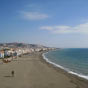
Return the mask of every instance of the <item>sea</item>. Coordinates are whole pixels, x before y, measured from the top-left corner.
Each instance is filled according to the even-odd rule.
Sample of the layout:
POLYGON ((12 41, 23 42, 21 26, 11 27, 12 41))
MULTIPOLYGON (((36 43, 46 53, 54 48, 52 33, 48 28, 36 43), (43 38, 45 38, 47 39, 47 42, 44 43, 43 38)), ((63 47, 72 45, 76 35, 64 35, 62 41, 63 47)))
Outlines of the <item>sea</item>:
POLYGON ((69 48, 65 49, 59 49, 54 51, 50 51, 48 52, 43 54, 44 59, 51 64, 53 64, 53 65, 62 69, 63 69, 69 73, 73 74, 88 80, 88 48, 69 48))

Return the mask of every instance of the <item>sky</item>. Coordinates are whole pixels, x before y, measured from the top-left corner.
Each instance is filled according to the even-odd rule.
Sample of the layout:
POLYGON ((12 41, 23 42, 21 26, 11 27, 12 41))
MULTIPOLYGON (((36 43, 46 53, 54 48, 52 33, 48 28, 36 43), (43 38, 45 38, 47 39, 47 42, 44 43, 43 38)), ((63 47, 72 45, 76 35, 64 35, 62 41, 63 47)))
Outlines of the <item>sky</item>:
POLYGON ((47 46, 65 48, 88 48, 88 0, 0 0, 0 43, 13 42, 21 42, 33 44, 39 44, 47 46))

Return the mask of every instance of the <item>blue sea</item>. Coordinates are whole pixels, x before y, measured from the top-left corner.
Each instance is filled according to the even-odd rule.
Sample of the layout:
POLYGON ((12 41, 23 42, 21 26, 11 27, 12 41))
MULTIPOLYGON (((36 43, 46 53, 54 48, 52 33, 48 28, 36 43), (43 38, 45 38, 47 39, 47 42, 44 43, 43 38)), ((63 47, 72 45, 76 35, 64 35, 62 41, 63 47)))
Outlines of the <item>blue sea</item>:
POLYGON ((45 60, 50 63, 57 67, 61 67, 59 68, 63 69, 72 74, 79 76, 88 80, 88 48, 71 48, 69 49, 61 49, 54 51, 50 51, 47 53, 46 53, 43 55, 45 60))

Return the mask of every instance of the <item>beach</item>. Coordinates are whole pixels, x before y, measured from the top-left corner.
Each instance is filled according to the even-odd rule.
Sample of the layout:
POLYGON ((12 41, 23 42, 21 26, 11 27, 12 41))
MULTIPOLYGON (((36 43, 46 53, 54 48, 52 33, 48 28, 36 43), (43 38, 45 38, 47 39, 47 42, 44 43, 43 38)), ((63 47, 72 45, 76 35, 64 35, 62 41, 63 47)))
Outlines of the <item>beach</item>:
POLYGON ((9 63, 2 63, 0 60, 0 88, 88 88, 88 81, 79 77, 70 74, 61 69, 57 68, 50 64, 45 61, 42 56, 43 52, 38 52, 30 54, 26 55, 21 56, 23 57, 17 57, 19 58, 15 59, 9 63), (12 77, 11 72, 13 69, 15 73, 14 76, 15 77, 12 77))

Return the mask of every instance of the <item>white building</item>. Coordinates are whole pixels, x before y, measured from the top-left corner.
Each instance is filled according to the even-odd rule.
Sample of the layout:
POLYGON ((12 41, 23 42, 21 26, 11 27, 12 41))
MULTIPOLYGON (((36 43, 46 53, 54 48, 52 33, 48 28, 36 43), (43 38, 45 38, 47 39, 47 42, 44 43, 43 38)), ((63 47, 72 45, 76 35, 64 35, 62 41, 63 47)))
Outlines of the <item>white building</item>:
POLYGON ((0 58, 4 58, 4 51, 0 51, 0 58))
POLYGON ((13 53, 13 51, 11 50, 6 50, 4 53, 5 56, 11 56, 13 53))
POLYGON ((16 50, 17 56, 19 56, 23 53, 21 49, 18 49, 16 50))
POLYGON ((41 48, 34 49, 36 50, 34 51, 38 52, 42 50, 41 48))

